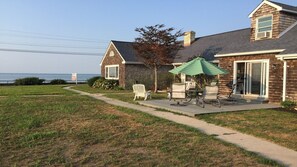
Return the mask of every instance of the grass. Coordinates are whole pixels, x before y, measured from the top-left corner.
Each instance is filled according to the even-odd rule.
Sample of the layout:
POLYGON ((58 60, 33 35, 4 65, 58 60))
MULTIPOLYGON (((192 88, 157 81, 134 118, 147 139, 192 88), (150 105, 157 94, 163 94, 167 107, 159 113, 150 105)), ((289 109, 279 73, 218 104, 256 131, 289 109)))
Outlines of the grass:
MULTIPOLYGON (((86 85, 78 85, 72 88, 78 90, 79 90, 90 93, 99 93, 103 94, 107 97, 116 99, 127 102, 132 103, 137 103, 137 101, 133 101, 134 97, 134 92, 133 94, 132 90, 103 90, 89 87, 89 86, 85 84, 86 85)), ((166 99, 167 97, 167 93, 152 93, 152 99, 166 99)), ((144 100, 142 99, 144 98, 140 99, 138 100, 144 100)))
POLYGON ((66 90, 60 89, 66 85, 52 85, 48 86, 44 85, 36 85, 34 86, 0 86, 0 96, 8 96, 15 95, 13 96, 26 95, 68 95, 73 93, 66 90))
MULTIPOLYGON (((6 87, 9 96, 0 98, 0 162, 1 166, 279 166, 273 161, 268 160, 257 155, 243 150, 230 144, 225 143, 191 128, 177 124, 130 109, 112 106, 101 101, 84 96, 74 94, 66 96, 25 97, 14 95, 13 93, 17 87, 6 87)), ((54 90, 54 88, 44 88, 54 90)))
POLYGON ((96 88, 89 87, 87 84, 79 84, 81 85, 77 85, 72 88, 74 89, 90 93, 131 93, 131 91, 129 90, 104 90, 96 88))
POLYGON ((234 112, 215 114, 211 114, 196 116, 200 119, 202 119, 210 123, 216 124, 222 126, 228 127, 236 130, 262 138, 266 139, 275 143, 297 151, 297 119, 297 114, 295 113, 284 112, 273 110, 252 110, 254 111, 234 112))

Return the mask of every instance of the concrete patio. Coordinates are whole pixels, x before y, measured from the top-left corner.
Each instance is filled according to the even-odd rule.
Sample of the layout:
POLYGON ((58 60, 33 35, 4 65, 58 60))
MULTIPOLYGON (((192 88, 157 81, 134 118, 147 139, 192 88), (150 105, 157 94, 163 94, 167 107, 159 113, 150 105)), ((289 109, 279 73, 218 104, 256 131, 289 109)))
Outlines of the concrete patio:
POLYGON ((247 102, 247 101, 232 102, 226 101, 224 101, 223 99, 221 108, 218 107, 211 104, 206 104, 204 109, 203 107, 198 106, 192 102, 186 103, 182 103, 185 104, 180 106, 176 105, 171 105, 178 103, 174 101, 164 100, 149 100, 147 101, 137 101, 142 105, 147 106, 155 108, 164 109, 173 112, 183 114, 189 116, 194 116, 202 114, 217 113, 224 112, 241 111, 245 110, 264 109, 278 108, 282 106, 275 104, 262 104, 258 102, 254 101, 247 102))

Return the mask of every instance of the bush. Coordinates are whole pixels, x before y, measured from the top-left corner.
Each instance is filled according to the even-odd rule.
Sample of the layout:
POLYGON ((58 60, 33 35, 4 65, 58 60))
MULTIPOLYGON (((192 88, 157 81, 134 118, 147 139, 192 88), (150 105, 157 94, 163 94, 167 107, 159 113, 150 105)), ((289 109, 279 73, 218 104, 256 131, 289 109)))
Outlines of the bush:
POLYGON ((100 76, 97 76, 90 78, 87 80, 87 84, 91 87, 94 85, 95 81, 96 81, 101 78, 100 76))
POLYGON ((105 78, 101 78, 97 80, 96 80, 93 85, 93 88, 98 88, 106 90, 119 90, 123 88, 119 87, 119 81, 117 80, 106 80, 105 78))
POLYGON ((63 84, 67 84, 67 82, 65 80, 61 79, 53 79, 55 80, 51 80, 50 83, 50 84, 55 85, 63 84))
POLYGON ((286 109, 292 110, 296 107, 296 103, 293 101, 288 100, 281 102, 282 107, 286 109))
POLYGON ((40 85, 45 81, 44 79, 40 79, 36 77, 26 77, 28 78, 24 78, 16 79, 14 83, 16 85, 40 85))

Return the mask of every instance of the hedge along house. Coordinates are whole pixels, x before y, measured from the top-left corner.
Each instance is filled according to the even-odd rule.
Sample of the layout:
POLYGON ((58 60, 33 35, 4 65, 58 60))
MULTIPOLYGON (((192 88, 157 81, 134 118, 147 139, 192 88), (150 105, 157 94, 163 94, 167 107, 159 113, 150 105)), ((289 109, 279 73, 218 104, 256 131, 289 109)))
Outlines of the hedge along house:
MULTIPOLYGON (((147 89, 150 89, 153 84, 153 74, 152 70, 145 66, 143 61, 137 56, 137 52, 133 47, 133 42, 115 41, 113 39, 110 43, 100 64, 101 68, 101 75, 108 79, 118 80, 120 86, 126 89, 132 89, 132 85, 136 83, 140 83, 145 84, 147 89)), ((166 88, 166 85, 168 85, 168 76, 170 79, 171 75, 167 72, 172 69, 172 65, 166 65, 161 67, 158 71, 159 78, 158 79, 158 84, 160 88, 166 88)))
MULTIPOLYGON (((193 31, 185 33, 184 42, 185 47, 178 52, 175 58, 172 66, 166 66, 163 72, 188 61, 199 55, 209 61, 217 64, 221 67, 229 71, 228 75, 219 76, 219 85, 220 93, 224 95, 230 94, 231 89, 228 85, 237 84, 236 88, 232 93, 244 98, 253 98, 273 102, 279 102, 286 99, 293 100, 297 100, 297 85, 294 83, 297 82, 297 7, 265 0, 255 8, 249 16, 251 20, 251 27, 249 28, 207 36, 196 38, 193 31)), ((106 52, 104 57, 101 62, 101 74, 107 76, 106 78, 112 78, 106 69, 117 70, 117 77, 121 86, 133 85, 133 81, 151 74, 141 61, 136 59, 135 52, 130 42, 124 42, 112 41, 106 52), (112 66, 119 67, 111 69, 112 66), (122 45, 130 45, 128 46, 120 46, 122 45)), ((182 74, 182 82, 187 82, 187 77, 182 74)))

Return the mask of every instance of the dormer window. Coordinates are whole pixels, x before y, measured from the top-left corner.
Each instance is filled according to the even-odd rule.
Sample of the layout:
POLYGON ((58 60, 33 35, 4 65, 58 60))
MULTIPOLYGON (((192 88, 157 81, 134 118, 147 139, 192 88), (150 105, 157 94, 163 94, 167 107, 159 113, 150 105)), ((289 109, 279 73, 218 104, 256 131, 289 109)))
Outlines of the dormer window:
POLYGON ((257 24, 256 39, 263 39, 272 38, 272 29, 273 17, 271 16, 263 16, 265 17, 261 17, 257 19, 257 24))

